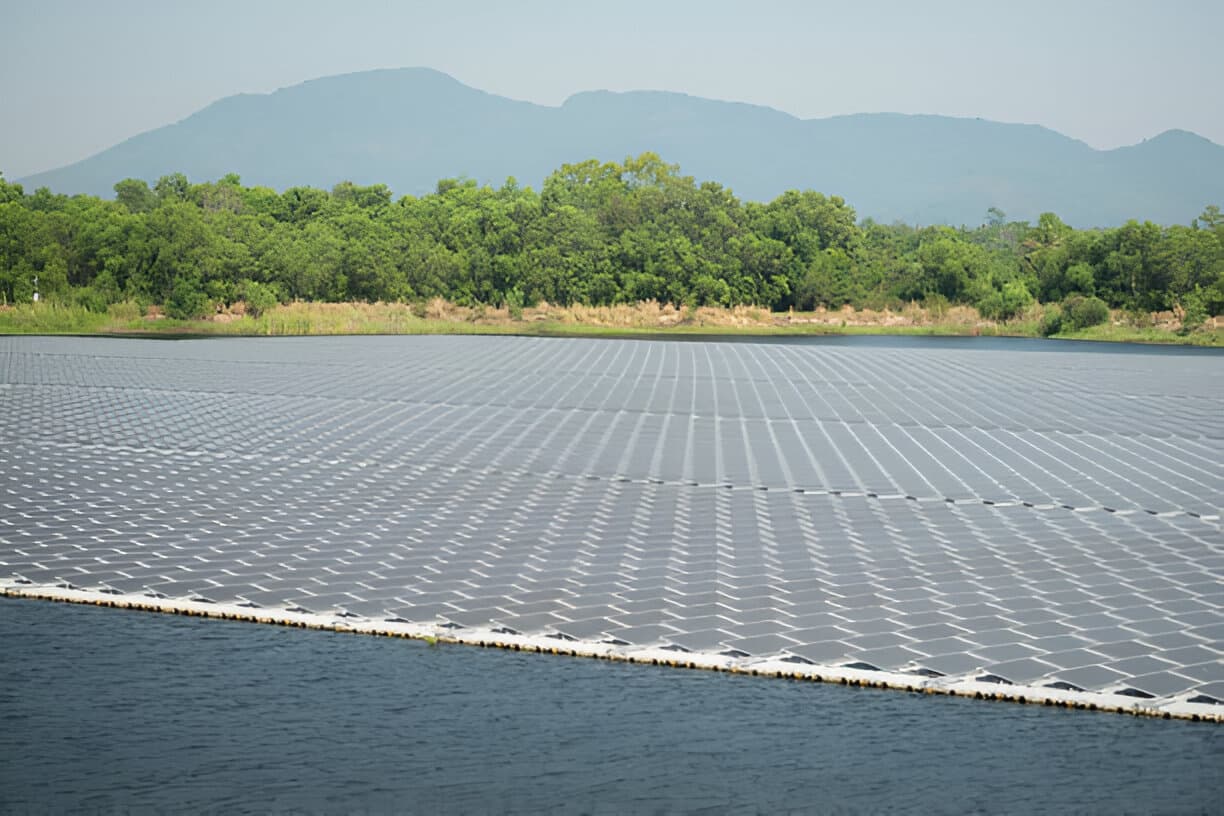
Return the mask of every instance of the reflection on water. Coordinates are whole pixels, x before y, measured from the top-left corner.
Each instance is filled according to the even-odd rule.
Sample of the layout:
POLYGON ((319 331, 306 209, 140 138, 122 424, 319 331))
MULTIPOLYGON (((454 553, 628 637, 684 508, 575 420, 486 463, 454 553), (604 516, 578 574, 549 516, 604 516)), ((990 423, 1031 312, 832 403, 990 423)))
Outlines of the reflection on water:
POLYGON ((1216 812, 1224 798, 1224 727, 905 694, 458 647, 25 601, 0 599, 0 724, 0 810, 437 811, 484 812, 873 811, 972 812, 1216 812))

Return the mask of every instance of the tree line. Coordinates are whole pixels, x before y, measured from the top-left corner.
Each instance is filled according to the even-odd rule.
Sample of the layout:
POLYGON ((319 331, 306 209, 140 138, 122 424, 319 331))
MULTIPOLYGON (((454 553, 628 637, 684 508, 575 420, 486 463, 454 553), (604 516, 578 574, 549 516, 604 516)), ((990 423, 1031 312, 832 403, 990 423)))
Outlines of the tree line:
POLYGON ((440 297, 462 305, 609 304, 655 300, 684 306, 749 304, 777 310, 851 307, 879 309, 917 300, 929 305, 968 304, 995 320, 1019 316, 1034 303, 1069 303, 1068 315, 1118 308, 1142 312, 1182 310, 1189 318, 1224 313, 1224 215, 1213 205, 1189 225, 1165 227, 1135 220, 1113 229, 1073 229, 1049 212, 1030 225, 992 208, 978 227, 916 226, 861 221, 842 198, 809 191, 788 191, 768 203, 742 201, 718 182, 697 182, 651 152, 618 163, 591 161, 564 165, 547 178, 538 192, 509 179, 498 188, 463 179, 442 179, 432 194, 395 199, 386 185, 337 184, 333 189, 245 187, 237 175, 194 185, 182 174, 165 175, 152 186, 132 178, 115 184, 116 200, 54 194, 44 188, 29 193, 0 177, 0 303, 29 302, 36 280, 41 297, 103 310, 120 301, 162 305, 171 316, 192 318, 243 299, 255 311, 284 301, 416 301, 440 297))

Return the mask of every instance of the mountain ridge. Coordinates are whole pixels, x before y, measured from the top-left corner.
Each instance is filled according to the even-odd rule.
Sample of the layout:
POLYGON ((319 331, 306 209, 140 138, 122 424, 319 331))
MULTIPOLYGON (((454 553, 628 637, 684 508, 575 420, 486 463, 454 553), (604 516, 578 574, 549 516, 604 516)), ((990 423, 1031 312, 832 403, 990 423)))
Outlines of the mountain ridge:
POLYGON ((555 106, 513 99, 468 86, 448 74, 428 68, 399 68, 320 77, 265 93, 242 93, 219 99, 178 121, 132 137, 79 162, 19 179, 26 186, 109 196, 114 182, 130 176, 153 182, 161 175, 180 171, 196 182, 236 172, 247 182, 281 189, 302 184, 327 188, 343 180, 387 184, 398 194, 427 194, 441 178, 464 176, 495 185, 512 176, 534 187, 561 164, 589 159, 618 160, 650 149, 700 180, 717 181, 748 200, 769 200, 787 189, 804 188, 841 196, 863 217, 912 223, 978 224, 992 206, 1017 219, 1033 221, 1040 212, 1053 211, 1075 226, 1114 226, 1130 218, 1188 224, 1206 205, 1224 201, 1224 147, 1189 131, 1173 128, 1133 145, 1102 151, 1044 126, 933 114, 861 113, 806 119, 766 106, 663 91, 580 91, 555 106))

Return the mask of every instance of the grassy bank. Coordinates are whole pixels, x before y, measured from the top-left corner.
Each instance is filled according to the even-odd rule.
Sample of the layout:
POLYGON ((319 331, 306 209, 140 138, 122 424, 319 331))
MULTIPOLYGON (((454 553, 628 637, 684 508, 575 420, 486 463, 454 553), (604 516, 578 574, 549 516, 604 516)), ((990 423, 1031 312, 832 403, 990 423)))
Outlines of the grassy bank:
MULTIPOLYGON (((131 336, 290 336, 370 334, 490 334, 603 336, 692 334, 715 335, 894 335, 1039 337, 1043 307, 1034 307, 1016 320, 986 321, 971 307, 952 307, 936 311, 912 304, 898 311, 850 310, 778 313, 750 307, 681 309, 653 302, 605 307, 563 307, 546 305, 517 309, 460 306, 437 300, 424 304, 374 303, 294 303, 279 306, 255 317, 241 306, 196 321, 166 319, 156 307, 144 310, 132 303, 118 304, 101 314, 80 307, 46 303, 0 307, 0 334, 69 334, 131 336)), ((1224 321, 1210 320, 1196 331, 1184 332, 1173 316, 1147 315, 1136 317, 1115 313, 1109 323, 1056 337, 1107 341, 1224 346, 1224 321)))

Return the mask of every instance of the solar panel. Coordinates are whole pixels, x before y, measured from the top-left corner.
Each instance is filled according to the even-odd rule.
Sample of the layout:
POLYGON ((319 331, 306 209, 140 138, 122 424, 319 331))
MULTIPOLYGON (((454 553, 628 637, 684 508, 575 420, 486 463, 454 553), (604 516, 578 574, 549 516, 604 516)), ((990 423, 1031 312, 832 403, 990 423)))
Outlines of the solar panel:
POLYGON ((951 684, 987 675, 1034 687, 1069 684, 1091 693, 1145 692, 1162 704, 1219 691, 1224 683, 1224 533, 1224 371, 1220 356, 906 345, 668 342, 531 338, 407 337, 162 342, 0 337, 0 570, 12 592, 67 582, 86 589, 310 610, 315 614, 508 629, 530 636, 563 633, 584 643, 616 638, 632 650, 674 646, 751 665, 795 655, 820 668, 865 663, 882 672, 931 671, 929 683, 951 684))

